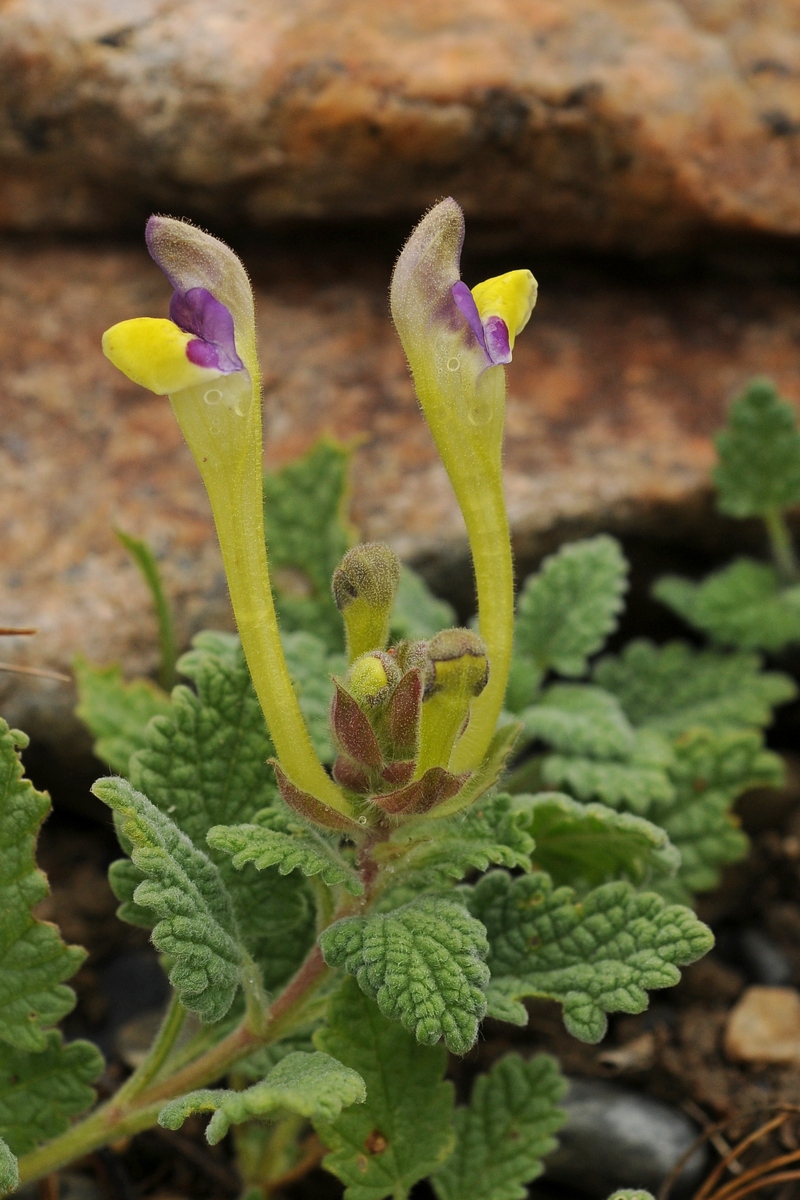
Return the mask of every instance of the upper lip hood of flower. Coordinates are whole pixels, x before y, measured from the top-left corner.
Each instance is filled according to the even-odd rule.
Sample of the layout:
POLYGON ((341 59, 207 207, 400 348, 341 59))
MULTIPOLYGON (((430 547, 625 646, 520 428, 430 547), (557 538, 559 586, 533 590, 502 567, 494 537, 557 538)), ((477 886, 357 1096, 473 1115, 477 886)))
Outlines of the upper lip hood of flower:
POLYGON ((536 301, 537 283, 530 270, 517 270, 484 281, 471 290, 460 278, 460 261, 465 229, 463 212, 455 200, 448 197, 431 210, 412 234, 397 263, 392 283, 392 314, 407 351, 419 337, 431 337, 436 327, 454 337, 462 333, 463 349, 476 353, 475 364, 479 370, 510 362, 515 338, 527 324, 536 301))
POLYGON ((260 376, 256 352, 254 307, 248 279, 239 260, 227 246, 188 223, 165 217, 151 217, 145 235, 149 252, 175 289, 170 304, 170 320, 144 317, 118 323, 105 333, 102 346, 108 358, 128 377, 158 394, 171 394, 234 375, 230 385, 238 396, 241 385, 257 393, 260 376))

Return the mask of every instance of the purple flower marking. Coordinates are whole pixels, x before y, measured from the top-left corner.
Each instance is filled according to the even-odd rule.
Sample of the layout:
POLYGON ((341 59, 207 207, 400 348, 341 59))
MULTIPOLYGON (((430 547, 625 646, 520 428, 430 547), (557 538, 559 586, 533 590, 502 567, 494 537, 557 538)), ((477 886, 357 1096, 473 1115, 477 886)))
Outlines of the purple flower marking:
POLYGON ((510 347, 508 329, 505 321, 500 316, 489 316, 484 325, 484 332, 488 356, 494 365, 510 363, 512 359, 512 355, 510 347))
POLYGON ((490 365, 504 364, 510 362, 512 357, 510 349, 508 331, 505 321, 497 316, 491 316, 483 323, 471 292, 463 281, 459 281, 451 287, 454 302, 466 319, 469 326, 486 356, 490 365))
POLYGON ((459 280, 452 286, 452 296, 457 306, 466 319, 481 347, 488 354, 483 326, 475 301, 469 288, 463 281, 459 280))
POLYGON ((197 339, 188 343, 186 350, 188 360, 197 366, 217 370, 224 374, 232 373, 243 369, 244 365, 236 351, 234 333, 234 324, 231 312, 204 287, 192 287, 184 293, 177 290, 173 294, 170 304, 170 319, 184 331, 195 335, 197 339))

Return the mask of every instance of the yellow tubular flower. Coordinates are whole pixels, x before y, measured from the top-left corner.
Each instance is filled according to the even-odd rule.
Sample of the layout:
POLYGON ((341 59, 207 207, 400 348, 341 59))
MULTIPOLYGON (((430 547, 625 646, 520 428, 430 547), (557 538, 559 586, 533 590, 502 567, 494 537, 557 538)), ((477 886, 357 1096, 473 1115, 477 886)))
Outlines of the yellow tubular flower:
POLYGON ((242 264, 227 246, 186 222, 154 216, 147 224, 147 241, 150 252, 175 289, 170 306, 170 321, 141 318, 115 325, 102 340, 105 353, 128 377, 160 394, 166 393, 207 488, 217 530, 235 616, 248 666, 280 763, 293 784, 316 800, 347 815, 351 809, 346 799, 324 770, 311 744, 283 654, 271 590, 263 524, 260 374, 256 350, 254 305, 251 288, 242 264))
POLYGON ((469 538, 477 584, 480 634, 486 646, 490 667, 489 683, 472 703, 469 725, 452 752, 449 767, 454 773, 477 768, 485 756, 503 704, 511 658, 513 627, 513 571, 508 524, 502 488, 501 463, 505 402, 504 363, 510 361, 514 339, 527 322, 536 300, 536 281, 529 271, 514 271, 478 285, 472 293, 460 279, 459 265, 465 222, 459 205, 450 197, 434 207, 413 232, 396 265, 391 288, 392 315, 412 371, 416 391, 462 511, 469 538))

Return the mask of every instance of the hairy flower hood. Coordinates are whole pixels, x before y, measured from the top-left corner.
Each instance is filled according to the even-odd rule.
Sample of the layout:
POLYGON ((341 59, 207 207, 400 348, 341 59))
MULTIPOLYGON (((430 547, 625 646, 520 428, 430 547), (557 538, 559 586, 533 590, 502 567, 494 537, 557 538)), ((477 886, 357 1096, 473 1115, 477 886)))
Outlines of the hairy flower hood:
POLYGON ((154 216, 147 223, 146 238, 149 252, 174 289, 170 305, 170 319, 140 317, 118 323, 103 335, 103 353, 128 377, 157 394, 173 394, 198 385, 217 382, 209 403, 231 400, 258 381, 259 371, 256 357, 254 308, 250 286, 240 261, 227 246, 184 221, 154 216))

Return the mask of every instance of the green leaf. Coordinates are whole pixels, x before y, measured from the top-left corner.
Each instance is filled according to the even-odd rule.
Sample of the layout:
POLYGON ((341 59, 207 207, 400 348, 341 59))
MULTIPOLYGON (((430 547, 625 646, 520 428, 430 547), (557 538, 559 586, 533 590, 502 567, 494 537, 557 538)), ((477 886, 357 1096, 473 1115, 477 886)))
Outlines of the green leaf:
POLYGON ((94 749, 95 755, 117 773, 127 776, 131 754, 143 747, 145 729, 152 716, 168 714, 170 707, 169 696, 149 680, 143 679, 125 682, 118 665, 103 668, 93 667, 80 655, 72 661, 79 701, 75 712, 95 738, 94 749))
POLYGON ((364 993, 376 1001, 382 1013, 412 1031, 420 1042, 431 1045, 442 1038, 454 1053, 465 1053, 475 1041, 478 1024, 487 1009, 484 990, 489 978, 484 960, 488 949, 481 922, 471 918, 460 903, 440 897, 423 896, 389 913, 344 918, 325 930, 319 941, 326 962, 355 976, 364 993))
POLYGON ((178 653, 172 610, 166 595, 158 563, 152 549, 146 541, 132 536, 117 528, 115 532, 118 539, 135 561, 151 594, 157 618, 160 654, 159 681, 165 689, 170 689, 175 683, 175 670, 178 653))
POLYGON ((103 1058, 97 1048, 87 1041, 74 1041, 65 1046, 58 1031, 49 1031, 41 1051, 34 1053, 5 1046, 0 1047, 0 1135, 16 1155, 26 1154, 44 1141, 65 1132, 72 1118, 94 1105, 95 1093, 91 1085, 103 1070, 103 1058))
POLYGON ((390 625, 391 638, 395 640, 406 639, 415 640, 428 639, 441 630, 457 625, 457 615, 450 604, 434 596, 423 578, 409 567, 402 565, 400 580, 390 625))
POLYGON ((519 598, 515 637, 516 650, 533 665, 538 675, 552 668, 565 676, 581 676, 586 669, 588 656, 596 652, 616 626, 627 584, 627 565, 617 542, 605 534, 564 546, 554 555, 545 560, 539 572, 527 580, 519 598))
POLYGON ((606 1012, 641 1013, 648 1005, 646 989, 671 987, 681 978, 676 964, 688 964, 710 950, 714 937, 687 907, 668 905, 655 893, 635 893, 630 884, 619 882, 603 885, 576 901, 572 888, 554 888, 548 876, 543 873, 512 878, 503 871, 492 871, 466 894, 471 912, 486 926, 490 944, 489 1014, 516 1024, 525 1024, 528 1016, 519 1001, 527 995, 556 999, 562 1004, 566 1029, 585 1042, 598 1042, 606 1032, 606 1012))
POLYGON ((282 876, 298 868, 305 876, 320 875, 329 888, 342 884, 351 895, 360 895, 364 892, 363 884, 332 843, 315 830, 294 819, 284 810, 274 807, 257 814, 257 824, 223 825, 213 826, 206 837, 210 846, 231 856, 233 866, 238 870, 251 861, 259 871, 276 865, 282 876))
POLYGON ((794 407, 779 398, 774 385, 767 379, 754 379, 729 409, 727 425, 715 438, 719 461, 713 475, 718 494, 717 503, 722 512, 734 517, 763 516, 770 510, 790 507, 800 502, 800 440, 794 407))
POLYGON ((628 809, 642 816, 649 816, 653 805, 658 802, 667 803, 674 797, 674 786, 669 776, 669 768, 673 759, 672 747, 660 733, 647 729, 638 731, 634 750, 628 762, 602 761, 575 756, 551 754, 543 760, 541 768, 542 779, 549 787, 566 790, 582 801, 598 800, 611 807, 628 809))
POLYGON ((264 512, 266 537, 276 604, 283 628, 288 631, 302 630, 316 634, 333 650, 342 650, 344 646, 343 625, 331 593, 331 577, 343 554, 355 540, 354 531, 347 520, 351 450, 332 440, 323 438, 302 458, 264 476, 264 512))
POLYGON ((518 809, 517 798, 502 794, 486 797, 468 809, 444 821, 417 820, 400 827, 389 841, 376 847, 376 859, 391 862, 399 856, 402 872, 415 871, 430 872, 430 879, 439 876, 460 880, 470 869, 485 871, 490 864, 529 870, 534 842, 526 831, 527 815, 518 809))
POLYGON ((129 858, 122 858, 111 863, 108 872, 109 883, 114 896, 121 902, 116 912, 119 918, 131 924, 151 930, 156 921, 155 913, 134 902, 134 893, 145 877, 129 858))
POLYGON ((628 759, 635 749, 635 734, 616 697, 601 688, 588 685, 556 684, 546 690, 535 705, 526 708, 519 714, 527 737, 543 739, 558 750, 574 755, 603 759, 608 758, 628 759))
POLYGON ((16 1157, 2 1138, 0 1138, 0 1193, 4 1194, 16 1191, 20 1184, 18 1165, 16 1157))
POLYGON ((383 1200, 384 1196, 404 1200, 414 1183, 435 1171, 453 1147, 453 1085, 443 1080, 448 1058, 444 1046, 422 1046, 397 1023, 387 1020, 352 980, 346 979, 328 1006, 328 1024, 314 1036, 317 1046, 360 1074, 367 1086, 366 1104, 346 1110, 334 1123, 316 1122, 317 1134, 331 1151, 322 1164, 347 1185, 345 1200, 383 1200))
POLYGON ((675 797, 669 804, 653 806, 652 816, 665 830, 682 857, 677 880, 684 889, 683 894, 667 887, 668 894, 683 899, 689 892, 710 890, 719 883, 721 866, 741 859, 747 852, 748 840, 738 827, 738 819, 730 812, 738 796, 753 787, 780 787, 783 781, 783 764, 778 755, 764 749, 761 735, 754 731, 713 731, 698 729, 689 732, 675 743, 675 761, 670 773, 676 789, 675 797))
POLYGON ((221 1141, 232 1125, 253 1119, 275 1121, 295 1113, 306 1118, 333 1121, 349 1105, 363 1103, 366 1097, 364 1082, 359 1074, 323 1052, 304 1053, 295 1051, 283 1058, 269 1073, 265 1079, 242 1091, 218 1089, 201 1089, 169 1103, 159 1114, 159 1124, 168 1129, 177 1130, 189 1116, 202 1112, 214 1112, 206 1131, 206 1139, 213 1145, 221 1141))
POLYGON ((34 917, 31 909, 49 893, 46 879, 35 863, 35 844, 40 826, 51 809, 48 795, 35 790, 24 776, 19 752, 28 745, 28 738, 18 730, 13 730, 0 718, 0 1041, 30 1051, 42 1051, 47 1043, 45 1030, 72 1009, 75 1001, 73 991, 62 982, 74 974, 85 957, 84 949, 64 945, 55 926, 34 917))
POLYGON ((145 744, 131 764, 131 782, 176 823, 197 847, 205 847, 205 835, 212 824, 243 822, 274 801, 279 793, 267 760, 274 752, 238 638, 231 634, 201 633, 194 638, 192 649, 181 657, 178 670, 196 684, 196 694, 183 684, 173 690, 171 705, 166 715, 156 718, 147 729, 145 744))
POLYGON ((677 640, 659 648, 645 639, 630 642, 621 655, 604 657, 595 667, 594 678, 597 683, 617 696, 630 721, 637 726, 645 725, 669 735, 679 735, 694 726, 721 728, 767 725, 772 719, 772 707, 794 698, 797 688, 787 675, 761 671, 761 659, 755 654, 697 650, 677 640))
MULTIPOLYGON (((218 868, 232 900, 239 930, 248 950, 262 969, 265 985, 272 989, 290 976, 302 960, 314 937, 314 905, 303 877, 296 873, 283 878, 276 872, 260 872, 249 866, 238 872, 224 852, 207 848, 206 834, 213 825, 250 823, 258 811, 281 803, 268 760, 274 752, 252 684, 238 638, 226 633, 202 633, 193 640, 193 649, 181 658, 178 669, 195 683, 197 694, 182 685, 173 690, 171 709, 166 716, 156 718, 147 729, 145 746, 131 761, 131 782, 163 813, 169 816, 203 854, 207 854, 218 868)), ((296 638, 320 644, 306 635, 291 635, 296 638)))
POLYGON ((239 939, 231 901, 217 868, 172 821, 124 779, 110 778, 97 781, 91 791, 121 817, 122 831, 133 846, 132 861, 146 877, 133 894, 135 902, 152 911, 158 919, 151 936, 156 947, 171 959, 170 980, 185 1007, 206 1022, 221 1020, 232 1006, 246 958, 239 939))
POLYGON ((669 575, 657 581, 652 590, 655 597, 682 617, 690 624, 706 633, 714 642, 746 650, 778 651, 788 644, 800 640, 800 586, 782 587, 777 573, 772 567, 754 560, 742 558, 708 577, 700 584, 669 575))
POLYGON ((330 728, 330 713, 334 690, 333 676, 343 676, 347 668, 347 660, 344 655, 330 654, 320 639, 305 633, 282 634, 282 641, 287 663, 299 702, 315 750, 324 763, 332 763, 336 756, 330 728))
POLYGON ((509 1054, 495 1063, 489 1072, 476 1079, 469 1105, 457 1108, 455 1114, 456 1146, 452 1156, 432 1175, 431 1182, 440 1200, 523 1200, 528 1194, 526 1185, 543 1173, 542 1158, 557 1146, 557 1140, 552 1136, 563 1124, 567 1115, 556 1106, 566 1089, 566 1082, 560 1073, 556 1059, 541 1054, 526 1061, 515 1054, 509 1054))
POLYGON ((619 812, 600 804, 585 805, 559 793, 540 793, 532 796, 518 796, 514 798, 536 847, 534 856, 536 865, 548 873, 556 886, 567 883, 590 888, 621 877, 635 884, 674 876, 680 864, 680 855, 662 828, 630 813, 619 812))

